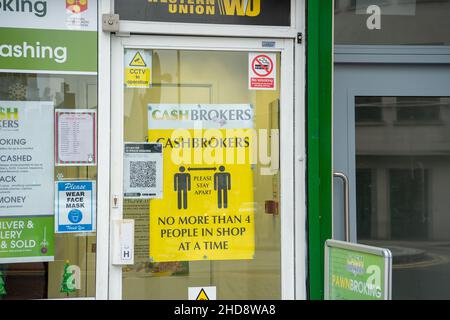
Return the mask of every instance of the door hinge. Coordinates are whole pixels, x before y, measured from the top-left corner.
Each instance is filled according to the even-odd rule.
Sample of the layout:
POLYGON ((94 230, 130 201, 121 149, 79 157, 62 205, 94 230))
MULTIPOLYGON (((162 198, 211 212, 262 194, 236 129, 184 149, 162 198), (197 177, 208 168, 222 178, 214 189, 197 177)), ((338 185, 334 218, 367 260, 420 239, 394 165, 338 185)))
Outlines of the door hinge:
POLYGON ((303 40, 303 35, 300 31, 298 34, 297 32, 297 42, 298 44, 302 44, 303 40))

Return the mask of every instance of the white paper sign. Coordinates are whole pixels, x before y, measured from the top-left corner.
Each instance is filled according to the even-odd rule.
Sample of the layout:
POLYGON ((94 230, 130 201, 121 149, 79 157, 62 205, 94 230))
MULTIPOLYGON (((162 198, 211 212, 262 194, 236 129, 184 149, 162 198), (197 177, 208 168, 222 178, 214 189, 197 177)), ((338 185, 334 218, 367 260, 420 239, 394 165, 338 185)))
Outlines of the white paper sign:
POLYGON ((55 210, 56 214, 55 221, 55 232, 58 233, 85 232, 90 232, 95 230, 96 204, 96 181, 60 181, 55 183, 55 210))
POLYGON ((47 216, 53 214, 53 187, 54 163, 52 154, 53 144, 53 102, 0 101, 0 217, 15 216, 47 216))
POLYGON ((163 168, 162 143, 125 143, 124 150, 124 198, 142 199, 162 198, 163 194, 162 188, 163 184, 163 177, 162 172, 163 168))
POLYGON ((61 166, 78 166, 83 165, 92 166, 96 165, 97 156, 96 151, 96 111, 88 109, 84 110, 64 109, 59 109, 55 111, 56 140, 56 165, 61 166))

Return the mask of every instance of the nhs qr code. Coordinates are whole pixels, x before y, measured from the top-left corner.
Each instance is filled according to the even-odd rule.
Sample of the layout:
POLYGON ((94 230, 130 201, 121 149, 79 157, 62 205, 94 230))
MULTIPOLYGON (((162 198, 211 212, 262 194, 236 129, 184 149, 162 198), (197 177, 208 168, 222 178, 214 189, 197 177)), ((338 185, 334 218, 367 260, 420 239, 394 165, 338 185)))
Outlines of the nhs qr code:
POLYGON ((130 188, 156 188, 156 161, 130 161, 130 188))

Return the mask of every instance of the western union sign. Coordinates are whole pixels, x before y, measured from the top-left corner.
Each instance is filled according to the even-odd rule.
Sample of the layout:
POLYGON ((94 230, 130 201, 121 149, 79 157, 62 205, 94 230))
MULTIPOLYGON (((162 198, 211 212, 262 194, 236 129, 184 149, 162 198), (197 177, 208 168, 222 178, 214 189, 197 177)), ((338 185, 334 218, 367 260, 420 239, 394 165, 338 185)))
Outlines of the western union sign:
POLYGON ((256 25, 290 26, 290 0, 115 0, 115 11, 120 15, 121 19, 127 20, 173 22, 202 23, 227 24, 256 25))
POLYGON ((178 14, 216 15, 216 6, 218 10, 218 14, 222 15, 233 16, 237 15, 240 16, 248 16, 255 17, 260 15, 261 11, 261 0, 184 0, 174 1, 162 0, 148 0, 149 3, 163 3, 167 4, 167 9, 169 13, 178 14))
MULTIPOLYGON (((171 3, 166 0, 150 0, 147 2, 154 3, 166 3, 168 12, 174 14, 191 14, 204 15, 202 14, 211 15, 215 15, 216 11, 215 0, 193 1, 178 1, 174 3, 171 3)), ((220 2, 223 0, 217 0, 220 2)))

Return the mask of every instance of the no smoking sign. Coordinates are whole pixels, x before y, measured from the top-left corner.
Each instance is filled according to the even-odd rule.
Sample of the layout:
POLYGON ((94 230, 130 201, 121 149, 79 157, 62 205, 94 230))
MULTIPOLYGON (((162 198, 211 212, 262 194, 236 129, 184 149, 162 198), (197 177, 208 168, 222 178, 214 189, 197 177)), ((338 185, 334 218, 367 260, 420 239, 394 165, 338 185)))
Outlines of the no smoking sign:
POLYGON ((249 53, 249 90, 276 90, 276 53, 249 53))

